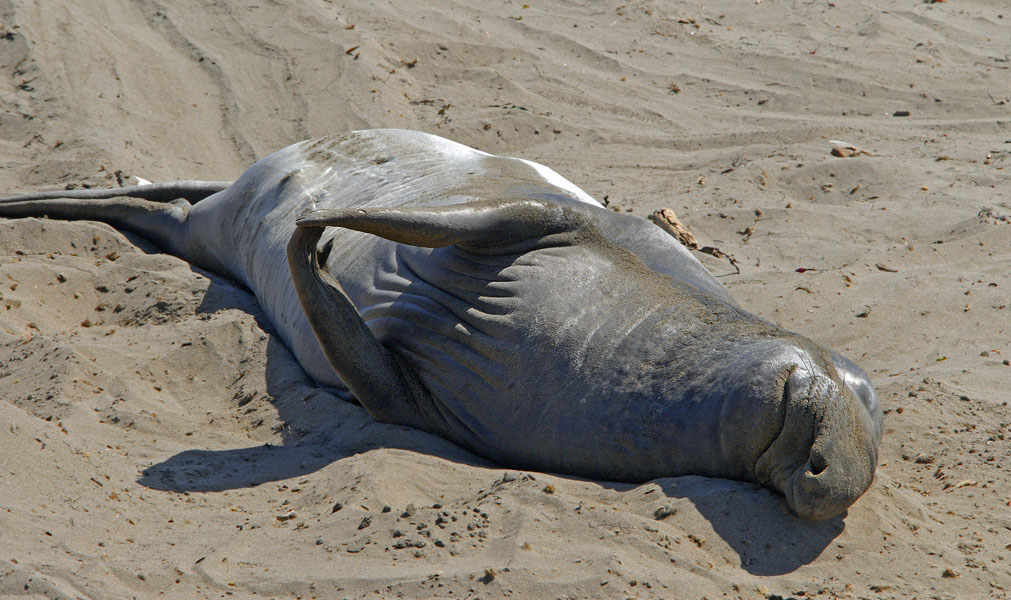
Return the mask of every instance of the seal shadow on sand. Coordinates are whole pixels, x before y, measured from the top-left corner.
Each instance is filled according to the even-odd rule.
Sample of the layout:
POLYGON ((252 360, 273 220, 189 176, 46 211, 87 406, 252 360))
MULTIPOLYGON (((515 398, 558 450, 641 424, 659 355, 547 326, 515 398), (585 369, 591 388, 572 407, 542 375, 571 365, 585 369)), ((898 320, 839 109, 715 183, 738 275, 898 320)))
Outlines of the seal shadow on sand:
MULTIPOLYGON (((258 326, 267 336, 265 390, 279 423, 280 444, 269 443, 240 448, 221 450, 198 449, 186 450, 142 470, 138 483, 152 489, 177 492, 214 492, 251 487, 310 474, 342 459, 379 448, 394 448, 432 455, 463 464, 491 468, 496 466, 439 437, 413 428, 376 422, 352 399, 346 399, 336 390, 319 386, 308 376, 282 341, 252 295, 242 285, 189 264, 191 270, 209 280, 209 285, 197 310, 197 314, 208 315, 227 309, 236 309, 251 315, 258 326)), ((124 234, 145 252, 160 252, 144 239, 129 233, 124 234)), ((241 400, 216 403, 239 413, 242 409, 241 400)), ((222 394, 232 394, 234 390, 228 388, 222 394)))
MULTIPOLYGON (((353 455, 384 448, 407 450, 483 469, 506 468, 481 458, 440 437, 413 428, 379 423, 373 420, 362 407, 311 381, 279 338, 252 295, 240 285, 192 266, 190 268, 211 280, 197 313, 210 314, 227 309, 237 309, 250 314, 268 337, 266 356, 266 391, 281 423, 281 443, 220 450, 194 449, 183 451, 142 470, 138 483, 153 490, 176 492, 215 492, 245 488, 307 475, 353 455)), ((739 556, 742 568, 754 575, 775 575, 789 573, 814 560, 844 529, 844 514, 824 522, 808 522, 788 512, 784 503, 775 493, 755 484, 696 476, 654 479, 668 498, 689 500, 715 531, 739 556), (747 511, 750 515, 741 519, 741 511, 747 511)), ((638 485, 591 480, 559 474, 552 475, 582 481, 620 492, 635 489, 638 485)))
POLYGON ((738 554, 742 568, 753 575, 770 576, 789 573, 815 560, 844 529, 847 512, 827 520, 819 522, 806 521, 790 513, 782 499, 775 493, 757 484, 694 476, 654 480, 668 498, 681 498, 691 501, 697 511, 710 523, 716 534, 738 554))

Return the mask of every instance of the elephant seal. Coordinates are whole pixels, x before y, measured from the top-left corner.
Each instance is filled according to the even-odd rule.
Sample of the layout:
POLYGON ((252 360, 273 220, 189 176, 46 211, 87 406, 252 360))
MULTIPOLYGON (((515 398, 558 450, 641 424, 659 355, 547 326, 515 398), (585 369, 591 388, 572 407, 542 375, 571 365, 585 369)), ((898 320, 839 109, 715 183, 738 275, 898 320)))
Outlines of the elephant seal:
POLYGON ((817 520, 838 516, 870 486, 874 475, 882 423, 877 398, 867 375, 849 360, 742 310, 713 276, 679 243, 645 219, 609 211, 551 169, 526 160, 494 156, 432 135, 404 130, 366 130, 298 143, 257 161, 232 184, 190 182, 121 189, 97 192, 15 197, 0 201, 0 217, 43 216, 100 220, 141 234, 169 252, 248 286, 297 360, 318 383, 352 394, 376 420, 424 429, 504 466, 631 482, 691 474, 758 482, 783 494, 789 507, 803 518, 817 520))

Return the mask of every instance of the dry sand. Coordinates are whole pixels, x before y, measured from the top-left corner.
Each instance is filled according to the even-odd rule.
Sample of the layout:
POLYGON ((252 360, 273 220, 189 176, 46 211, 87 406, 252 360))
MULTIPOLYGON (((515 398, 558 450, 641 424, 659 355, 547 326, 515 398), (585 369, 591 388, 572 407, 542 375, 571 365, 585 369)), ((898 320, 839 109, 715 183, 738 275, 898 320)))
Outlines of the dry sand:
POLYGON ((540 160, 617 209, 644 215, 671 206, 702 240, 737 257, 740 276, 723 260, 701 256, 745 307, 850 355, 873 376, 886 413, 878 480, 844 516, 821 524, 798 521, 771 492, 746 484, 688 476, 631 486, 499 469, 425 433, 373 423, 362 410, 312 388, 245 291, 102 224, 0 221, 0 596, 35 598, 492 598, 1006 598, 1011 590, 1011 342, 1011 9, 1004 0, 900 1, 594 1, 344 2, 328 0, 0 0, 0 191, 17 191, 183 178, 231 179, 257 158, 297 140, 355 128, 404 127, 440 134, 482 150, 540 160), (834 139, 868 152, 833 157, 834 139))

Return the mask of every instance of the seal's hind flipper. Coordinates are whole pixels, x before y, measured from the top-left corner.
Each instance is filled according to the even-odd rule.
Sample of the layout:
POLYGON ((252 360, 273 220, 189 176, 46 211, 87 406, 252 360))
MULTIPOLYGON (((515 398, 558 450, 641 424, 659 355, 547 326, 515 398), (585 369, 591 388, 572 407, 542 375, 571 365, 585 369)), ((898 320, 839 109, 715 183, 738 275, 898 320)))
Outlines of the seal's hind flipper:
POLYGON ((60 220, 93 220, 107 223, 116 228, 134 232, 146 238, 165 251, 188 260, 190 256, 186 223, 191 206, 186 200, 159 202, 133 197, 123 197, 84 199, 78 197, 46 199, 26 199, 22 196, 0 200, 0 218, 14 218, 45 217, 60 220))
POLYGON ((185 180, 106 189, 100 188, 61 190, 29 193, 4 198, 0 198, 0 204, 37 200, 46 200, 67 199, 84 200, 107 199, 117 197, 132 197, 158 202, 169 202, 181 198, 192 204, 229 187, 232 182, 202 181, 185 180))

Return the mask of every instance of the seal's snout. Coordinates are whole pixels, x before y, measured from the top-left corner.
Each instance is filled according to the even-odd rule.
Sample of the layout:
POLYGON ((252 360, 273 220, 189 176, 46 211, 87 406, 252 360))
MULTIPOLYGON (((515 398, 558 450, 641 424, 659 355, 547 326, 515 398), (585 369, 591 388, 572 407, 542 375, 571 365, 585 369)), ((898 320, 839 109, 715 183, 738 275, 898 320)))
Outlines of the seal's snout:
POLYGON ((792 474, 784 494, 791 509, 803 518, 810 520, 824 520, 842 513, 860 497, 872 483, 877 454, 872 446, 861 442, 860 430, 856 430, 848 439, 834 440, 824 448, 820 448, 817 438, 807 461, 792 474))
POLYGON ((809 475, 815 476, 819 475, 827 469, 828 465, 828 461, 818 449, 812 449, 812 451, 808 463, 808 467, 807 471, 809 475))
POLYGON ((876 430, 864 404, 857 399, 852 391, 820 368, 808 364, 793 368, 784 387, 785 414, 782 430, 756 464, 756 474, 760 481, 782 492, 788 505, 798 516, 810 520, 824 520, 840 514, 856 501, 871 485, 877 460, 876 430))

